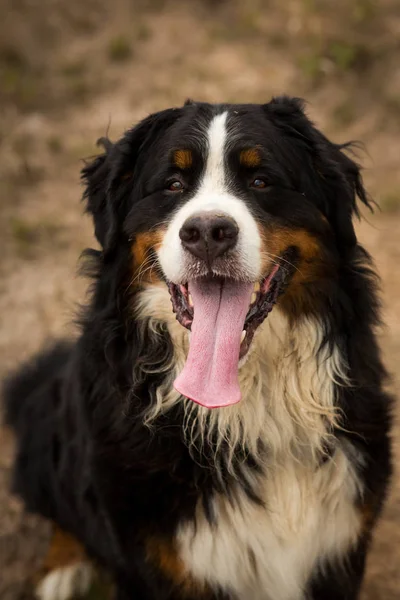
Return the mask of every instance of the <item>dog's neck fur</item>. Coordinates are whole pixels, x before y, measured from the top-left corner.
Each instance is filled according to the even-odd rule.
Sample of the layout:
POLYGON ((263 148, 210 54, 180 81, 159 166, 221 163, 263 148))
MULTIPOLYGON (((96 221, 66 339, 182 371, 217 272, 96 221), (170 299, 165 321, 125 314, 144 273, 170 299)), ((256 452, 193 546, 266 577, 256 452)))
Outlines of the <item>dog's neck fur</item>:
POLYGON ((309 462, 311 466, 320 462, 322 456, 331 443, 333 427, 338 426, 339 416, 335 401, 335 390, 340 383, 347 380, 346 366, 338 348, 330 348, 323 343, 324 332, 323 325, 314 318, 304 318, 292 326, 277 306, 258 330, 246 361, 240 368, 239 375, 242 398, 240 403, 225 408, 209 410, 183 398, 173 387, 173 381, 184 365, 189 345, 189 333, 175 319, 165 284, 147 286, 137 297, 136 314, 143 328, 148 327, 156 340, 166 326, 173 343, 174 355, 159 366, 140 364, 141 372, 165 372, 164 382, 157 389, 153 403, 146 415, 146 425, 152 426, 160 415, 164 414, 179 403, 183 403, 185 416, 184 421, 185 434, 188 446, 198 452, 205 443, 212 445, 215 460, 223 446, 225 467, 233 474, 236 470, 234 456, 248 454, 261 462, 266 454, 276 464, 282 464, 288 455, 298 460, 309 462))

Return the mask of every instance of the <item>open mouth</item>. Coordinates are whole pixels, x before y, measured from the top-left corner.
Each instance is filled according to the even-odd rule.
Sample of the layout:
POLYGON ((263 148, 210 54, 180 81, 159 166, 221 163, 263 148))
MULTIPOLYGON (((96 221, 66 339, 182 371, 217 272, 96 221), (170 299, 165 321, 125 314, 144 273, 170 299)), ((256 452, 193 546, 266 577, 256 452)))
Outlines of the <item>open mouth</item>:
POLYGON ((266 318, 289 281, 292 269, 287 267, 290 263, 283 256, 264 279, 258 282, 248 283, 213 275, 193 279, 185 285, 178 285, 170 282, 168 286, 171 297, 173 310, 180 324, 191 331, 189 352, 184 368, 174 383, 175 388, 183 395, 204 406, 211 408, 231 405, 239 401, 241 397, 238 378, 239 362, 248 352, 257 329, 266 318))
MULTIPOLYGON (((269 275, 260 282, 254 283, 246 316, 243 329, 241 335, 239 359, 243 358, 248 352, 256 330, 269 314, 283 290, 287 279, 288 272, 278 264, 274 266, 269 275)), ((190 291, 190 283, 183 285, 179 285, 169 282, 168 287, 171 297, 173 310, 179 323, 190 331, 192 327, 194 315, 194 304, 192 295, 190 291)), ((223 285, 224 281, 222 278, 211 275, 207 278, 202 278, 204 283, 208 282, 211 279, 223 285)))

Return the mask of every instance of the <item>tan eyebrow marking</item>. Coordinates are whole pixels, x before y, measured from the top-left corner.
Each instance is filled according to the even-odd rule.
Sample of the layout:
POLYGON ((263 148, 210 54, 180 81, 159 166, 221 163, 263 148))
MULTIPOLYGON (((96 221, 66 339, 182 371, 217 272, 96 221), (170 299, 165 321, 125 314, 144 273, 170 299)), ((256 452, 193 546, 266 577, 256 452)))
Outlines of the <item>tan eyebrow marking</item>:
POLYGON ((249 148, 240 152, 240 156, 239 160, 241 165, 250 168, 258 167, 261 163, 261 154, 259 148, 249 148))
POLYGON ((174 152, 174 162, 177 167, 183 170, 187 169, 191 167, 193 163, 193 155, 191 150, 185 149, 181 149, 174 152))

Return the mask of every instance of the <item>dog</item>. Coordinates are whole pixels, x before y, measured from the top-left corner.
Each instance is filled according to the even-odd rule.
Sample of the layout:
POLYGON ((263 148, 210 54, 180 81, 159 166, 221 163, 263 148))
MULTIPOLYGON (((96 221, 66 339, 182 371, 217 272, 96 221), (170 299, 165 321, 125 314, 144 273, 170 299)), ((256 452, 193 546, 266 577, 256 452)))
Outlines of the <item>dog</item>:
POLYGON ((385 390, 387 378, 375 335, 380 316, 376 277, 369 254, 358 244, 352 222, 358 213, 357 202, 372 207, 349 144, 333 144, 307 118, 302 100, 282 96, 262 105, 211 104, 192 102, 148 116, 115 143, 102 138, 103 152, 83 166, 84 197, 101 250, 86 250, 87 269, 94 280, 92 297, 80 320, 81 331, 77 340, 55 343, 13 374, 5 385, 6 422, 14 428, 18 444, 12 487, 28 508, 56 524, 48 570, 36 588, 40 600, 65 600, 86 590, 93 562, 111 574, 119 600, 353 600, 359 597, 371 535, 386 496, 391 472, 390 434, 391 398, 385 390))

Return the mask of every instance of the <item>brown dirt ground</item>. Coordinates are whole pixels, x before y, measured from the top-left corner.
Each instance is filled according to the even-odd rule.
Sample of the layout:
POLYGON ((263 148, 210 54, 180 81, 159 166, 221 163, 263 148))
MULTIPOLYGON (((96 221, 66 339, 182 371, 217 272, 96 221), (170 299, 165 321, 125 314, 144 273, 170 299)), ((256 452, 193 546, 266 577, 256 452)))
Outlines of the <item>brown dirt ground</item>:
MULTIPOLYGON (((267 101, 271 95, 284 92, 308 98, 311 117, 336 141, 360 139, 369 151, 361 154, 367 186, 384 211, 368 217, 358 227, 359 237, 373 255, 382 278, 385 323, 381 338, 387 364, 393 375, 393 390, 400 392, 397 365, 400 359, 400 285, 398 229, 400 225, 400 170, 398 166, 400 122, 400 63, 399 58, 400 6, 397 0, 324 0, 293 0, 284 4, 276 0, 164 2, 90 0, 86 2, 55 0, 0 0, 3 16, 0 32, 0 377, 36 350, 50 337, 75 333, 70 323, 78 301, 84 300, 86 283, 75 275, 80 250, 94 243, 88 218, 83 216, 79 178, 80 159, 95 153, 94 141, 108 130, 112 139, 149 112, 182 102, 186 97, 214 101, 267 101)), ((20 502, 8 494, 8 477, 13 455, 13 440, 9 432, 0 427, 0 599, 4 600, 31 599, 31 576, 41 562, 49 534, 48 525, 36 517, 24 513, 20 502)), ((388 502, 376 533, 362 600, 393 600, 400 596, 400 487, 396 472, 388 502)), ((397 465, 400 461, 400 431, 398 418, 393 433, 397 465)))

